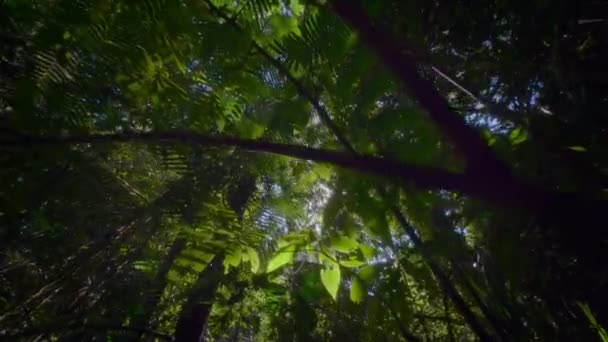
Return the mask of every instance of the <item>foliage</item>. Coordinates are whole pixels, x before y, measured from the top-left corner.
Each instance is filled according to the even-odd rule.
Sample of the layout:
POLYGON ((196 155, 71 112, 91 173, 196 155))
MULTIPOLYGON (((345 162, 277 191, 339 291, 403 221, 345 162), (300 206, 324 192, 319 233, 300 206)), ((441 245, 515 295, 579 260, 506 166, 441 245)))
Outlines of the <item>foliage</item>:
POLYGON ((406 341, 578 340, 607 339, 608 307, 605 256, 607 237, 600 214, 607 208, 606 93, 605 62, 608 58, 606 22, 591 15, 608 9, 604 3, 490 1, 485 3, 409 1, 198 0, 94 1, 67 0, 30 2, 6 0, 0 4, 0 289, 0 338, 10 340, 99 340, 172 339, 180 341, 286 340, 406 341))

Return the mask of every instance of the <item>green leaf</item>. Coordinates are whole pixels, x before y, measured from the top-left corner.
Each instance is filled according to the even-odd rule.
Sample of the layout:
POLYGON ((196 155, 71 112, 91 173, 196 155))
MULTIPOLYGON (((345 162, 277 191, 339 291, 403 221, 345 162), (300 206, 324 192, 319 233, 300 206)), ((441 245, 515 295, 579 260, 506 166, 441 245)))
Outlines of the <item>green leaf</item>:
POLYGON ((131 91, 133 92, 137 92, 141 90, 142 89, 142 85, 141 84, 137 82, 132 82, 134 83, 129 84, 127 88, 131 91))
POLYGON ((589 321, 590 324, 592 328, 596 330, 600 338, 603 342, 608 342, 608 333, 597 321, 597 320, 591 311, 588 305, 577 301, 576 303, 583 312, 589 321))
POLYGON ((150 100, 151 98, 151 102, 154 106, 158 106, 160 103, 160 99, 158 95, 156 94, 152 94, 150 100))
POLYGON ((370 282, 376 277, 378 272, 377 268, 373 265, 369 265, 362 267, 359 271, 359 278, 364 281, 369 283, 370 282))
POLYGON ((230 267, 238 267, 240 264, 242 260, 242 254, 241 250, 233 250, 229 254, 228 253, 224 259, 224 266, 227 272, 230 267))
POLYGON ((314 236, 314 233, 309 229, 302 229, 301 231, 289 233, 280 238, 277 243, 279 248, 285 248, 290 245, 294 247, 297 246, 303 246, 310 242, 314 236))
POLYGON ((290 2, 289 6, 291 10, 291 11, 295 17, 299 17, 304 11, 305 10, 305 6, 303 2, 302 3, 298 0, 290 0, 290 2))
POLYGON ((253 273, 257 273, 258 270, 260 265, 260 262, 258 254, 253 248, 249 247, 247 247, 247 253, 249 261, 251 265, 251 269, 253 273))
POLYGON ((356 249, 357 249, 358 245, 359 245, 357 241, 349 237, 343 236, 337 236, 339 237, 332 238, 330 242, 331 247, 339 252, 348 253, 356 249))
POLYGON ((289 218, 300 218, 303 214, 303 208, 292 198, 278 198, 273 200, 271 204, 273 208, 280 214, 285 216, 289 218))
POLYGON ((354 259, 352 260, 343 260, 339 261, 340 265, 351 268, 358 267, 366 264, 364 263, 366 262, 359 260, 354 259))
POLYGON ((359 279, 355 277, 355 278, 352 279, 350 290, 350 299, 355 303, 359 303, 362 301, 365 291, 364 287, 362 283, 359 279))
POLYGON ((267 269, 267 273, 270 273, 279 268, 293 261, 295 254, 295 245, 289 245, 284 248, 279 250, 273 258, 269 261, 267 269))
POLYGON ((180 254, 180 258, 187 258, 192 260, 196 260, 202 264, 206 264, 211 261, 214 256, 215 255, 211 253, 207 253, 197 250, 191 249, 187 249, 180 254))
POLYGON ((127 75, 119 73, 115 78, 115 81, 120 83, 128 81, 130 79, 127 75))
POLYGON ((170 269, 167 275, 167 280, 171 283, 175 284, 179 284, 183 283, 183 279, 179 272, 173 269, 170 269))
POLYGON ((321 270, 320 274, 322 282, 328 292, 334 300, 336 300, 341 278, 340 270, 339 266, 332 264, 327 264, 324 269, 321 270))
POLYGON ((573 151, 580 152, 585 152, 588 150, 585 147, 581 146, 570 146, 567 148, 573 151))
POLYGON ((224 119, 225 118, 219 117, 216 120, 216 126, 219 132, 223 132, 226 123, 224 119))
POLYGON ((171 57, 172 58, 177 68, 182 74, 186 74, 187 70, 187 69, 186 65, 182 62, 176 54, 172 54, 171 57))
POLYGON ((275 33, 274 35, 276 38, 280 38, 293 32, 299 35, 298 23, 297 18, 285 16, 280 14, 274 14, 269 18, 269 22, 270 26, 274 29, 275 33))
POLYGON ((480 130, 483 137, 487 142, 489 146, 493 146, 496 142, 496 138, 492 133, 491 131, 487 129, 480 130))
POLYGON ((239 134, 242 138, 252 139, 256 139, 260 137, 265 133, 266 127, 255 122, 247 118, 243 118, 243 119, 237 127, 239 134))
POLYGON ((334 254, 333 252, 322 246, 321 251, 317 253, 318 259, 320 263, 325 264, 332 264, 338 266, 338 260, 334 254))
POLYGON ((139 270, 146 273, 150 272, 152 269, 150 262, 144 261, 135 261, 133 265, 135 269, 139 270))
POLYGON ((514 145, 520 144, 526 140, 527 140, 527 135, 525 131, 521 128, 517 127, 510 133, 509 137, 509 141, 514 145))
POLYGON ((318 176, 321 179, 328 181, 331 179, 332 173, 333 170, 331 166, 326 164, 321 163, 317 163, 313 170, 318 176))
POLYGON ((375 255, 375 249, 372 247, 362 244, 361 244, 358 246, 366 260, 372 259, 375 255))

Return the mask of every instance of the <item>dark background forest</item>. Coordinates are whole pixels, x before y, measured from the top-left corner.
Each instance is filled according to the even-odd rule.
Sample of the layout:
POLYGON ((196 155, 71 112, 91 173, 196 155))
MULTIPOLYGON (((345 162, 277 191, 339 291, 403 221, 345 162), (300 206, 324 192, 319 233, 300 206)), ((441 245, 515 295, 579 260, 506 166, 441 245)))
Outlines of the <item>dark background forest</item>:
POLYGON ((1 0, 0 5, 0 340, 16 341, 608 341, 608 193, 608 1, 266 0, 43 0, 37 1, 1 0))

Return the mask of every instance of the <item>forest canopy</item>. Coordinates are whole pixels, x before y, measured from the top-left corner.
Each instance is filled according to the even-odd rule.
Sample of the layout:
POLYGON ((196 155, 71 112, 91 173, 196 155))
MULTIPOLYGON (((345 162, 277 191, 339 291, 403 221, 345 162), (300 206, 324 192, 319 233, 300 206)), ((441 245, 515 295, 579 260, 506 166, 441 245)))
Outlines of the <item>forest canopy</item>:
POLYGON ((33 1, 3 0, 0 11, 0 340, 21 341, 528 341, 608 341, 608 232, 604 217, 608 203, 608 1, 550 1, 294 0, 49 0, 33 1))

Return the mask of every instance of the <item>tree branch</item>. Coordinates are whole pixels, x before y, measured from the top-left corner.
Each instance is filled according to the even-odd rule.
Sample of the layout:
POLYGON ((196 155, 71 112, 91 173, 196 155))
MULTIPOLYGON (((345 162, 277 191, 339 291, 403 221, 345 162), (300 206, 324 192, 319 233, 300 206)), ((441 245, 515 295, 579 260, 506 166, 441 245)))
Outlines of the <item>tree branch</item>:
POLYGON ((210 136, 187 131, 174 131, 168 132, 133 133, 117 134, 100 134, 76 136, 54 137, 31 137, 0 141, 0 147, 9 148, 26 148, 38 146, 45 146, 79 144, 119 143, 133 142, 154 143, 187 143, 205 146, 231 146, 251 151, 271 153, 300 159, 326 163, 352 170, 390 178, 398 179, 424 189, 441 189, 460 192, 484 198, 493 197, 491 189, 487 189, 475 186, 467 176, 435 168, 409 164, 388 159, 370 156, 353 155, 325 149, 318 149, 295 145, 268 142, 261 140, 243 139, 232 137, 210 136))
POLYGON ((390 35, 371 21, 359 4, 351 0, 332 0, 330 4, 334 12, 355 28, 365 43, 374 49, 386 66, 397 76, 419 103, 429 114, 432 119, 440 129, 452 142, 465 157, 467 161, 467 172, 475 174, 479 177, 503 181, 511 178, 509 168, 498 159, 489 146, 485 144, 479 133, 465 124, 459 116, 449 110, 448 103, 433 86, 430 82, 424 79, 418 74, 416 62, 410 55, 399 52, 403 49, 409 50, 402 42, 401 37, 398 45, 390 36, 390 35))

